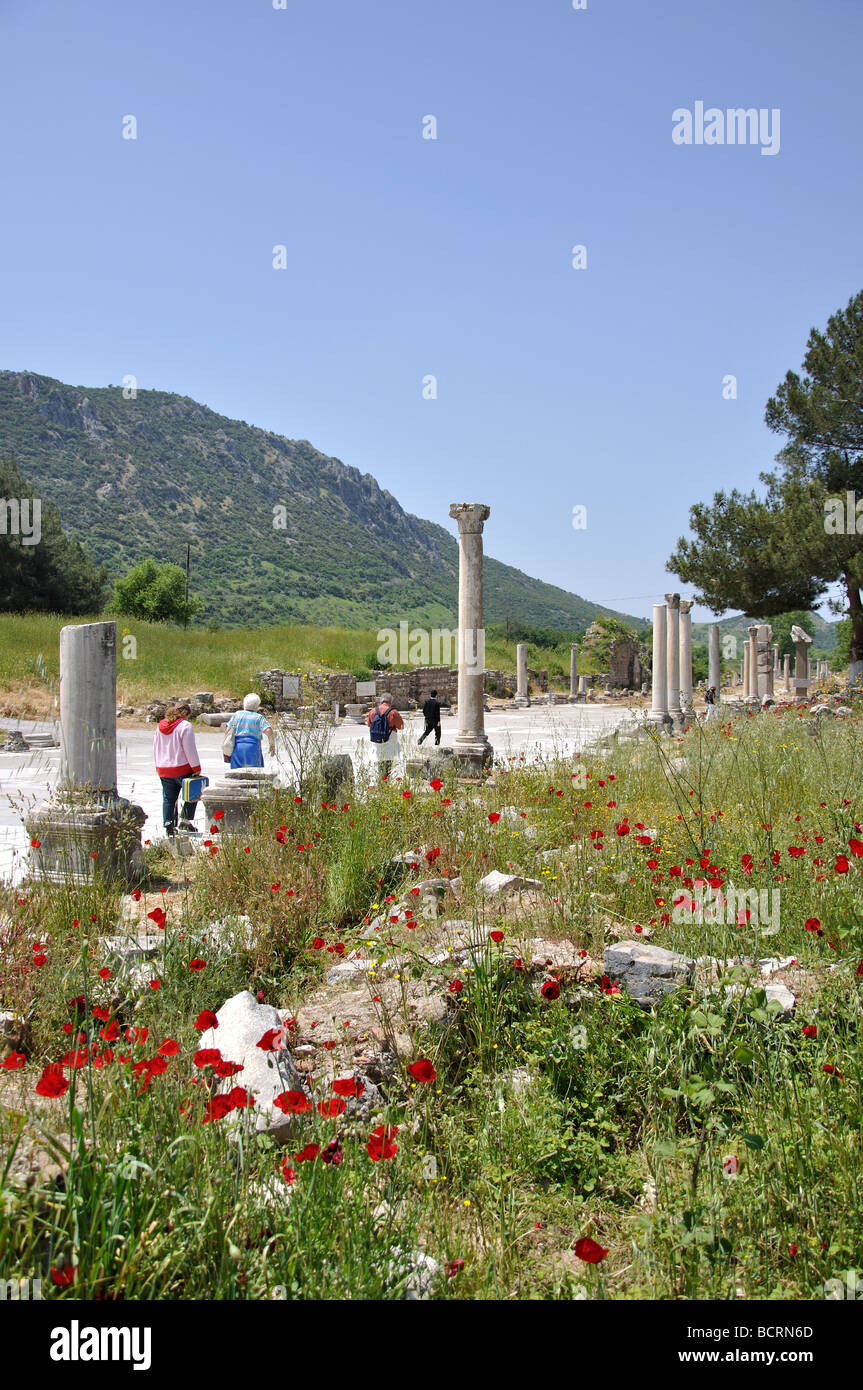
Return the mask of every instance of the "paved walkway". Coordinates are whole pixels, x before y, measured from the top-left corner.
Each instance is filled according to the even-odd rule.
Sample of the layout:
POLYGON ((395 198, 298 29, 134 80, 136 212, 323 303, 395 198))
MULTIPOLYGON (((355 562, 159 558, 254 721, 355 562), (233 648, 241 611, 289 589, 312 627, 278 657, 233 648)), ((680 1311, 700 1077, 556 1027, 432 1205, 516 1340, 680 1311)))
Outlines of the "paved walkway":
MULTIPOLYGON (((635 718, 633 710, 617 707, 581 705, 535 705, 525 710, 499 710, 486 714, 486 730, 497 758, 524 755, 526 760, 555 756, 572 756, 602 735, 635 718)), ((59 749, 41 749, 19 754, 0 752, 0 879, 20 879, 29 842, 21 819, 25 813, 42 803, 55 779, 59 760, 59 749)), ((118 729, 118 791, 142 806, 148 817, 143 833, 143 839, 161 837, 161 786, 154 770, 152 754, 153 730, 149 728, 118 729)), ((356 725, 343 723, 332 731, 331 751, 350 753, 356 771, 372 762, 368 732, 356 725)), ((196 737, 204 774, 215 780, 225 769, 221 754, 222 731, 196 726, 196 737)), ((420 714, 406 716, 401 741, 402 756, 394 771, 399 775, 405 752, 412 752, 424 725, 420 714)), ((28 732, 45 732, 57 727, 50 724, 0 719, 0 729, 19 729, 25 738, 28 732)), ((442 723, 442 746, 451 745, 458 725, 455 716, 443 714, 442 723)), ((276 762, 287 779, 285 767, 276 762)), ((431 747, 428 739, 422 748, 431 747)))

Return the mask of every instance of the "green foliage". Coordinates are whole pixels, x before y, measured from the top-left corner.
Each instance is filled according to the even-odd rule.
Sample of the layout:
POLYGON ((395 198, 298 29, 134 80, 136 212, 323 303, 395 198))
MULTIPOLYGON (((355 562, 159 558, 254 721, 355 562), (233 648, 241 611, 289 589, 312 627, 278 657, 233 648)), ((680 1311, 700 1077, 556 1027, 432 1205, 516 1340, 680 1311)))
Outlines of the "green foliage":
POLYGON ((168 564, 159 565, 152 558, 148 558, 133 568, 124 579, 115 581, 111 611, 121 616, 133 617, 151 622, 167 622, 186 623, 202 606, 197 599, 185 599, 186 575, 179 566, 168 564))
POLYGON ((775 615, 798 609, 811 610, 833 582, 842 582, 852 623, 850 660, 863 660, 863 554, 854 528, 835 533, 825 527, 825 503, 828 498, 863 491, 863 291, 828 321, 826 332, 811 330, 801 376, 791 370, 766 406, 766 424, 787 441, 777 457, 781 472, 760 474, 767 495, 718 492, 710 505, 698 503, 690 509, 690 525, 696 539, 681 538, 667 568, 698 588, 697 598, 716 612, 736 607, 748 614, 775 615))
POLYGON ((0 534, 0 611, 58 612, 69 615, 98 611, 103 602, 106 586, 105 570, 96 567, 78 542, 65 536, 56 506, 35 497, 36 488, 23 477, 13 458, 0 459, 0 508, 4 509, 0 534), (13 500, 19 505, 25 498, 28 503, 29 533, 37 543, 29 544, 21 534, 11 534, 12 518, 5 517, 9 502, 13 500), (35 512, 35 500, 40 502, 40 513, 35 512), (39 519, 37 532, 35 525, 37 514, 39 519))

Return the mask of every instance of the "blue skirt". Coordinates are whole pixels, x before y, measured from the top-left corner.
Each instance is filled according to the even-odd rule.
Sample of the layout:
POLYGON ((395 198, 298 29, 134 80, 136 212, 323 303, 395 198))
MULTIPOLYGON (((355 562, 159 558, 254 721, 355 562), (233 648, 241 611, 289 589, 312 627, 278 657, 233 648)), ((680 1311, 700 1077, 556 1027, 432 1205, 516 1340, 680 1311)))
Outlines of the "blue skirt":
POLYGON ((234 748, 230 762, 231 769, 246 767, 264 767, 261 738, 251 735, 240 735, 235 738, 234 748))

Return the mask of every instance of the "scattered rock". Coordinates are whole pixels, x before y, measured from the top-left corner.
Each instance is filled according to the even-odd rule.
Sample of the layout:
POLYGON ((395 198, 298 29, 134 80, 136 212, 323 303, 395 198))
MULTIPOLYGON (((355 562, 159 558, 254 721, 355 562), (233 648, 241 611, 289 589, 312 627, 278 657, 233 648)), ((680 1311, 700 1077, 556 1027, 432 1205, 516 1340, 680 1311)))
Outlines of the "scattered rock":
POLYGON ((273 1106, 273 1100, 285 1090, 305 1090, 287 1046, 268 1052, 256 1046, 269 1029, 282 1029, 282 1019, 274 1007, 258 1003, 249 991, 242 991, 225 1002, 217 1012, 218 1027, 203 1032, 200 1042, 200 1049, 217 1048, 225 1060, 241 1064, 243 1070, 222 1082, 220 1090, 227 1091, 240 1084, 254 1097, 257 1130, 267 1130, 277 1142, 288 1142, 294 1135, 296 1122, 293 1116, 285 1116, 273 1106))
POLYGON ((605 947, 604 968, 607 975, 621 984, 636 1003, 647 1007, 692 979, 695 963, 692 959, 661 947, 639 941, 626 941, 605 947))
POLYGON ((478 885, 479 889, 485 896, 494 897, 508 896, 514 893, 529 890, 542 889, 543 885, 540 880, 524 878, 518 875, 506 874, 498 870, 493 870, 480 880, 478 885))

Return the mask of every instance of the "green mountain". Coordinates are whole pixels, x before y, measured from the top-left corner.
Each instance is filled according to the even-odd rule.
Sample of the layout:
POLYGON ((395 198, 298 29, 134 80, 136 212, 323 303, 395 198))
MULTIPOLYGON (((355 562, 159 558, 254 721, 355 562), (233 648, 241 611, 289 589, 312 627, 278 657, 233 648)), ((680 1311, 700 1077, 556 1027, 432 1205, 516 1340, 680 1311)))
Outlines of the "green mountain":
MULTIPOLYGON (((120 387, 82 388, 28 372, 0 371, 0 457, 11 455, 44 500, 57 504, 64 529, 116 578, 146 556, 185 565, 187 543, 191 546, 192 593, 205 603, 199 620, 248 627, 287 621, 354 626, 395 626, 404 619, 427 626, 455 626, 457 608, 458 545, 447 529, 409 514, 370 476, 320 453, 306 440, 293 441, 221 415, 188 398, 150 389, 127 401, 120 387)), ((562 632, 582 632, 598 614, 616 616, 642 629, 646 622, 599 606, 486 556, 484 577, 487 622, 513 621, 562 632)))

